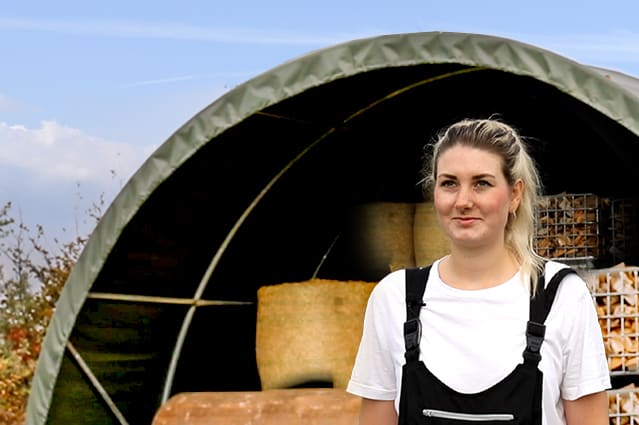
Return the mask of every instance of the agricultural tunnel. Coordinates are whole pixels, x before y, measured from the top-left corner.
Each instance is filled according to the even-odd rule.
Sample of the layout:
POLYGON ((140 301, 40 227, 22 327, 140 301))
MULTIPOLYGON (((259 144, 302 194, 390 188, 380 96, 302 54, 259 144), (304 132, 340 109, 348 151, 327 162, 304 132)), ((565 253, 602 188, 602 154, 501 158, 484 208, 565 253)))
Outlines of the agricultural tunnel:
POLYGON ((594 193, 612 197, 638 197, 639 110, 639 80, 617 72, 584 65, 543 49, 513 40, 478 34, 430 32, 387 35, 343 43, 291 60, 232 89, 186 122, 148 158, 115 198, 91 236, 60 297, 39 358, 27 409, 28 425, 77 423, 94 424, 150 423, 155 411, 168 397, 179 392, 254 390, 261 388, 255 361, 256 292, 260 286, 311 278, 376 280, 381 272, 353 259, 353 249, 339 237, 348 231, 349 212, 358 205, 374 202, 419 202, 423 197, 418 181, 424 146, 436 130, 460 118, 498 116, 517 127, 528 139, 541 170, 546 192, 594 193))

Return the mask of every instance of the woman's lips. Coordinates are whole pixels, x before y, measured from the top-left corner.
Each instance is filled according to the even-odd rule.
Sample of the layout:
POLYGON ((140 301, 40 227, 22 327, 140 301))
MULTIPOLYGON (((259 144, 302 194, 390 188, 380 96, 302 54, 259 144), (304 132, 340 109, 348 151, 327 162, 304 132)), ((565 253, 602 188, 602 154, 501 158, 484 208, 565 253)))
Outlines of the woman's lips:
POLYGON ((478 218, 472 217, 455 217, 453 220, 463 225, 468 225, 473 223, 479 220, 478 218))

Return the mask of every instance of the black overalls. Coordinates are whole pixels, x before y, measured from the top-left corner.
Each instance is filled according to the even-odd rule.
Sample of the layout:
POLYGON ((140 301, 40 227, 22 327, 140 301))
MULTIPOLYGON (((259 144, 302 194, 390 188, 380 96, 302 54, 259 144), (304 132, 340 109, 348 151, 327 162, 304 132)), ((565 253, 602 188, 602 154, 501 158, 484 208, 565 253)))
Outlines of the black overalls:
POLYGON ((399 408, 399 425, 421 425, 425 424, 442 425, 462 425, 466 424, 499 425, 511 424, 541 425, 542 405, 542 384, 543 374, 537 367, 541 358, 540 348, 544 338, 545 328, 544 323, 552 305, 559 283, 566 274, 576 272, 569 268, 562 269, 553 277, 544 290, 544 279, 541 275, 535 296, 531 297, 529 319, 526 332, 527 343, 523 355, 523 361, 505 378, 488 389, 472 394, 460 393, 450 388, 433 375, 419 358, 421 333, 420 310, 423 305, 423 296, 430 267, 406 269, 406 290, 407 320, 404 325, 406 363, 403 367, 401 392, 399 408))

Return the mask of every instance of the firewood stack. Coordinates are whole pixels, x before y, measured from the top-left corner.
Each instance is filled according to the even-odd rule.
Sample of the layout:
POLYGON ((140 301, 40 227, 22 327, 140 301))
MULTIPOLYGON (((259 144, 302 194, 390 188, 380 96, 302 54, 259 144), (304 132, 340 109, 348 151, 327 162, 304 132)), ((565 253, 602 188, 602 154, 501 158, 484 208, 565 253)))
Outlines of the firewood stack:
MULTIPOLYGON (((639 370, 639 267, 627 267, 623 263, 609 269, 591 270, 584 274, 595 303, 605 346, 609 369, 612 377, 618 377, 636 374, 639 370)), ((639 388, 634 383, 608 391, 610 425, 639 424, 639 388)))
POLYGON ((604 340, 609 367, 612 375, 616 375, 628 372, 637 372, 639 368, 639 267, 626 267, 621 263, 619 266, 610 269, 594 270, 587 273, 586 278, 595 303, 604 340))
POLYGON ((542 197, 536 207, 537 225, 535 240, 535 246, 538 253, 544 257, 558 259, 578 259, 599 257, 602 253, 604 241, 601 234, 601 216, 604 200, 593 194, 568 194, 562 194, 542 197))
POLYGON ((639 425, 639 388, 633 383, 616 390, 612 390, 608 392, 608 409, 610 421, 610 425, 639 425))

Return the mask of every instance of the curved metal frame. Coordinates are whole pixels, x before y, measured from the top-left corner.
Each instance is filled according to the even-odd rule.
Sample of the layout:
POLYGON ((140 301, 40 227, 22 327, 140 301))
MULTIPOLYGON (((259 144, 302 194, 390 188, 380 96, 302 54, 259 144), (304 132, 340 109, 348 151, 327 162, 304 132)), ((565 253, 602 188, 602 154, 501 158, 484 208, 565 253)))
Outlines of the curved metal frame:
MULTIPOLYGON (((198 300, 206 288, 214 271, 228 246, 244 222, 260 202, 283 175, 308 153, 321 142, 337 131, 337 127, 332 127, 306 147, 269 181, 237 220, 214 255, 202 278, 194 295, 193 299, 198 300)), ((382 103, 415 88, 444 79, 488 69, 481 67, 472 67, 428 78, 409 85, 388 94, 360 109, 346 118, 341 124, 346 124, 382 103)), ((165 381, 161 402, 165 403, 170 396, 172 385, 181 351, 191 322, 195 313, 197 306, 194 302, 185 315, 172 355, 165 381)))
MULTIPOLYGON (((453 64, 471 67, 484 67, 524 77, 532 77, 559 90, 617 122, 639 137, 639 122, 636 118, 639 105, 639 92, 591 67, 576 63, 554 53, 516 41, 486 35, 463 33, 429 32, 409 34, 393 34, 353 41, 314 52, 299 60, 287 62, 240 85, 201 111, 174 133, 140 168, 114 200, 87 243, 65 286, 45 338, 32 383, 27 408, 26 425, 40 425, 47 421, 66 345, 82 305, 116 241, 153 191, 202 147, 246 118, 280 102, 298 95, 310 88, 382 68, 435 64, 453 64), (505 46, 504 54, 495 54, 496 50, 505 46), (325 61, 317 62, 318 55, 325 55, 325 61)), ((178 356, 183 342, 178 341, 173 354, 178 356)), ((206 285, 206 281, 200 281, 200 286, 206 285)), ((188 327, 189 319, 183 322, 188 327)))

